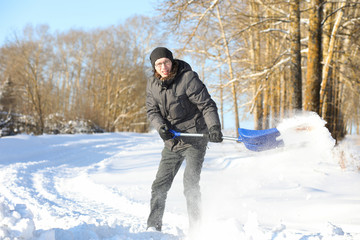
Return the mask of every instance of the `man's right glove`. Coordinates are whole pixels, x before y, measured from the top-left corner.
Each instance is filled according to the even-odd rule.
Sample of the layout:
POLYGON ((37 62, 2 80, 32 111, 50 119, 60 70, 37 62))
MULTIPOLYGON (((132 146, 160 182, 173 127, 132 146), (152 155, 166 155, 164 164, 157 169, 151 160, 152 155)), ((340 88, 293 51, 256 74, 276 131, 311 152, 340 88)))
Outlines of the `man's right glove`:
POLYGON ((159 131, 160 137, 165 141, 170 139, 173 138, 173 135, 170 131, 169 133, 169 129, 166 124, 164 124, 160 127, 159 131))
POLYGON ((220 126, 215 125, 213 126, 209 129, 209 141, 212 142, 222 142, 223 140, 222 136, 223 136, 221 131, 220 126))

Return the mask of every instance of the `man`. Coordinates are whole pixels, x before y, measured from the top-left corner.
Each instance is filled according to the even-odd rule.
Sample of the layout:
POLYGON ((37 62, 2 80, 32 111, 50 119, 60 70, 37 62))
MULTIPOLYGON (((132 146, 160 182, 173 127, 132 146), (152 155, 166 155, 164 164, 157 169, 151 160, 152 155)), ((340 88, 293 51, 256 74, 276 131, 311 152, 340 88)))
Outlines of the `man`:
POLYGON ((162 156, 156 176, 152 186, 151 200, 150 205, 151 209, 147 224, 148 228, 153 228, 161 232, 163 213, 164 215, 166 197, 174 178, 180 167, 184 159, 186 159, 186 166, 183 178, 184 190, 184 194, 186 198, 190 230, 196 227, 199 223, 201 215, 200 208, 201 195, 199 183, 201 170, 205 154, 208 141, 213 142, 223 142, 219 118, 216 105, 209 94, 206 87, 199 78, 197 73, 193 71, 188 63, 178 59, 174 59, 171 51, 163 47, 158 47, 151 52, 150 59, 154 74, 148 81, 147 86, 147 96, 146 100, 147 116, 152 126, 158 131, 160 136, 164 141, 164 148, 162 152, 162 156), (169 131, 171 129, 179 132, 198 133, 209 133, 209 138, 180 137, 174 138, 169 131))

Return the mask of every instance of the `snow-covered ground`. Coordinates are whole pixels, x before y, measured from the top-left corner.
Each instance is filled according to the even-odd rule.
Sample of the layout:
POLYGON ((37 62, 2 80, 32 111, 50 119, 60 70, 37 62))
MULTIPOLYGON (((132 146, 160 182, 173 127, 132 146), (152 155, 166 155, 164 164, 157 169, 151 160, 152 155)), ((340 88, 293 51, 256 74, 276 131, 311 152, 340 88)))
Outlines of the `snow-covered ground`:
MULTIPOLYGON (((177 176, 169 193, 164 220, 163 232, 146 232, 146 221, 149 211, 150 188, 156 172, 163 144, 156 132, 146 134, 128 133, 111 133, 88 135, 45 135, 41 136, 19 135, 0 139, 0 239, 69 240, 107 239, 115 240, 120 239, 129 240, 152 239, 172 240, 187 239, 188 222, 182 184, 182 169, 177 176)), ((334 141, 324 126, 324 122, 313 114, 286 119, 278 127, 285 144, 283 148, 260 152, 252 152, 246 149, 243 144, 227 141, 220 144, 210 143, 203 168, 201 183, 203 198, 203 222, 194 238, 203 240, 236 239, 270 240, 291 239, 307 240, 342 239, 360 239, 360 136, 348 136, 338 147, 334 148, 334 141)))

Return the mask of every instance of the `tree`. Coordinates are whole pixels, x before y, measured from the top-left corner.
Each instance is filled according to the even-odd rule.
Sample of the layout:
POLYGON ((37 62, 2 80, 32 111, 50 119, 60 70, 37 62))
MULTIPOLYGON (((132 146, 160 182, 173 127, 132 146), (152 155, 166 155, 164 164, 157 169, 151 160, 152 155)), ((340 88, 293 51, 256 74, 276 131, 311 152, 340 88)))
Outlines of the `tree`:
POLYGON ((0 111, 7 112, 5 113, 10 114, 14 108, 15 106, 16 101, 13 83, 10 76, 0 85, 0 111))
POLYGON ((234 50, 234 39, 230 32, 232 23, 227 20, 227 10, 231 9, 233 2, 229 1, 210 0, 206 1, 184 1, 164 1, 161 8, 168 25, 173 26, 172 30, 177 33, 178 42, 181 43, 180 49, 193 56, 200 56, 207 58, 207 71, 210 73, 203 77, 209 80, 216 81, 217 91, 220 92, 228 88, 232 98, 232 105, 235 121, 235 127, 239 129, 238 94, 238 84, 234 70, 234 62, 236 62, 234 50), (228 79, 228 83, 224 84, 216 79, 211 79, 210 76, 214 69, 221 69, 222 77, 228 79), (213 42, 208 40, 213 38, 213 42))
MULTIPOLYGON (((263 117, 263 94, 261 82, 261 77, 254 80, 253 88, 254 102, 254 115, 255 129, 262 129, 263 117)), ((250 36, 251 48, 252 72, 258 72, 261 70, 260 61, 261 56, 260 55, 261 51, 260 46, 260 39, 259 32, 258 28, 253 27, 250 36)), ((253 26, 257 23, 259 19, 259 4, 254 1, 250 3, 250 14, 251 12, 250 22, 253 26)))
POLYGON ((308 111, 312 111, 320 114, 320 89, 322 78, 322 68, 321 63, 322 59, 321 48, 321 34, 322 8, 323 0, 311 0, 311 6, 309 18, 309 34, 308 49, 307 66, 307 70, 305 92, 305 96, 304 109, 308 111))
POLYGON ((18 86, 23 105, 23 113, 31 115, 35 118, 37 123, 36 134, 41 134, 44 132, 45 122, 45 117, 50 110, 51 112, 50 100, 53 88, 52 81, 52 75, 47 67, 52 55, 52 38, 48 32, 49 28, 45 25, 41 25, 35 28, 29 25, 24 30, 24 40, 17 38, 14 45, 13 51, 9 52, 12 56, 9 56, 16 64, 11 76, 18 86))
POLYGON ((222 36, 224 51, 225 49, 226 60, 228 67, 229 76, 231 80, 231 91, 233 98, 234 107, 235 119, 235 128, 237 129, 240 127, 239 118, 237 99, 237 82, 233 81, 232 81, 234 78, 234 74, 232 57, 230 53, 229 42, 226 36, 226 34, 218 5, 216 5, 216 14, 218 21, 219 28, 221 33, 221 38, 222 36))
POLYGON ((290 32, 289 30, 290 37, 290 80, 292 96, 292 108, 298 110, 302 110, 302 81, 301 58, 301 46, 300 42, 301 38, 300 31, 300 0, 290 0, 290 32))

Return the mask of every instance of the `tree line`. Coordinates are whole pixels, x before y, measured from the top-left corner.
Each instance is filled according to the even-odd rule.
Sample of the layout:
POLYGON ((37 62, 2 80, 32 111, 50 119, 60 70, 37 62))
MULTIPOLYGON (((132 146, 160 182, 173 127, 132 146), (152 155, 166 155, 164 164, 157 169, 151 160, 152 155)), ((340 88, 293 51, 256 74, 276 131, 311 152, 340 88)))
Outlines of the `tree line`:
POLYGON ((51 34, 48 25, 32 26, 26 26, 21 34, 15 36, 0 49, 0 76, 2 87, 0 102, 3 112, 8 114, 15 113, 31 117, 35 123, 35 130, 31 129, 36 134, 44 133, 45 123, 49 117, 61 119, 73 120, 80 119, 90 120, 107 131, 131 131, 144 132, 148 130, 148 125, 144 106, 146 79, 148 74, 146 65, 148 61, 147 55, 150 48, 155 42, 151 37, 158 35, 146 17, 133 17, 122 25, 114 26, 104 29, 96 29, 88 32, 81 30, 70 30, 66 32, 51 34))
POLYGON ((47 26, 26 27, 21 35, 16 37, 0 48, 0 79, 3 90, 0 100, 4 112, 17 112, 36 117, 38 134, 43 132, 45 117, 58 112, 68 119, 80 118, 89 119, 108 131, 131 131, 146 132, 149 128, 144 107, 146 78, 151 73, 148 63, 149 52, 155 47, 171 41, 169 48, 174 49, 176 57, 191 57, 193 68, 197 70, 202 80, 209 84, 217 100, 221 115, 226 111, 234 112, 236 128, 240 127, 241 112, 250 112, 254 117, 255 129, 264 129, 275 126, 281 119, 292 116, 300 111, 314 111, 327 121, 327 126, 333 137, 338 140, 354 128, 360 134, 359 89, 360 60, 359 56, 360 40, 360 5, 357 1, 345 0, 326 1, 322 0, 299 1, 245 0, 241 1, 223 0, 203 0, 199 1, 177 0, 163 0, 158 2, 156 18, 136 17, 130 19, 123 25, 89 31, 73 30, 62 33, 50 34, 47 26))
POLYGON ((327 127, 335 139, 339 140, 354 126, 359 134, 359 94, 360 90, 359 71, 360 2, 345 0, 336 0, 332 1, 318 0, 303 1, 299 0, 282 1, 266 0, 245 0, 241 1, 223 0, 205 0, 199 1, 169 0, 163 2, 160 8, 166 21, 175 33, 185 52, 194 56, 203 68, 204 79, 212 80, 218 90, 220 106, 224 106, 223 101, 231 102, 237 129, 240 124, 238 110, 242 107, 254 116, 255 129, 264 129, 276 125, 278 121, 304 110, 315 112, 327 121, 327 127))

